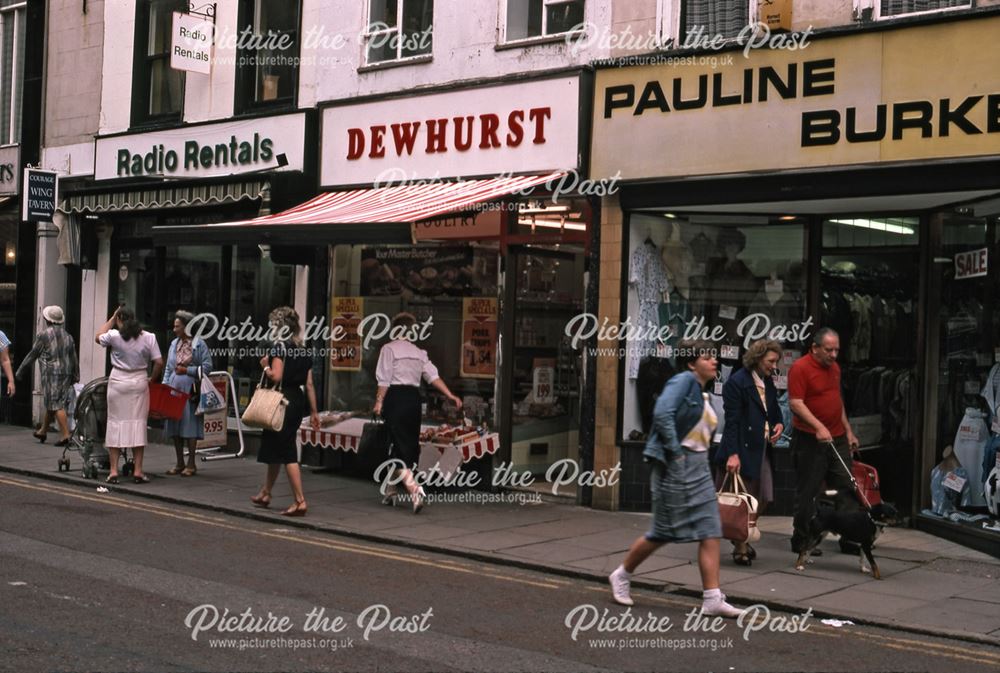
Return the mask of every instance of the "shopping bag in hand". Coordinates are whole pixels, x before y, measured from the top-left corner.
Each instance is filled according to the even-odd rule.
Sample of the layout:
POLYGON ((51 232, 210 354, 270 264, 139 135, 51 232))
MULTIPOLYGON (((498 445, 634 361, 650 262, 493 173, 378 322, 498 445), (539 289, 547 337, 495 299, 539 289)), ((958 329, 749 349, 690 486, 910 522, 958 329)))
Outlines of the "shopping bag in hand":
POLYGON ((220 410, 226 408, 226 402, 206 373, 201 373, 200 391, 198 405, 195 414, 200 415, 220 410))

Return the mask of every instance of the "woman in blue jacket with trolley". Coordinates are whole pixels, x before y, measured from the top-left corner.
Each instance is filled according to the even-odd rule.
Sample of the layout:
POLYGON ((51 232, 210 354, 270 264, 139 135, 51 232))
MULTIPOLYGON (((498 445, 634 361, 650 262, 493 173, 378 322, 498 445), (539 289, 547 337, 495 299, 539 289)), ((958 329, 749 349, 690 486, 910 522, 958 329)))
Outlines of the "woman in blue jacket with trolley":
POLYGON ((176 465, 165 473, 185 477, 194 476, 197 472, 195 457, 198 440, 204 438, 203 419, 194 413, 198 404, 197 390, 201 372, 211 372, 212 365, 209 350, 203 339, 191 337, 186 331, 187 326, 194 316, 189 312, 180 310, 175 313, 173 328, 175 337, 170 346, 162 382, 191 396, 180 420, 166 420, 165 425, 165 435, 173 439, 176 456, 176 465), (188 457, 186 466, 184 460, 184 443, 188 445, 188 457))

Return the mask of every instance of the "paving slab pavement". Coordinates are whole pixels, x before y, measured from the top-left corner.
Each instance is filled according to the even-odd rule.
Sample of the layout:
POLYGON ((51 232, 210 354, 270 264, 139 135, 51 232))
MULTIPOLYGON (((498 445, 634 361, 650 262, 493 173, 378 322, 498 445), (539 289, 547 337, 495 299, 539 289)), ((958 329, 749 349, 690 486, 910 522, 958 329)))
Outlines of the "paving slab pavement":
MULTIPOLYGON (((137 485, 123 479, 114 492, 191 505, 230 514, 472 558, 605 582, 606 575, 619 564, 629 544, 648 529, 649 515, 630 512, 608 512, 542 500, 528 493, 458 494, 466 499, 433 502, 416 518, 404 507, 388 508, 380 504, 375 484, 325 471, 303 468, 304 489, 310 507, 307 518, 291 520, 278 514, 292 499, 283 474, 273 490, 272 510, 255 509, 248 500, 263 479, 264 468, 251 457, 199 463, 196 477, 163 476, 174 461, 173 448, 152 443, 145 452, 146 473, 154 478, 151 484, 137 485)), ((1000 645, 1000 560, 912 529, 887 529, 875 551, 885 579, 878 581, 858 571, 858 558, 840 553, 835 538, 822 543, 823 554, 801 572, 794 570, 789 543, 791 524, 789 517, 762 517, 758 558, 751 567, 736 566, 729 557, 729 543, 723 543, 722 588, 735 604, 760 603, 801 613, 812 607, 814 614, 1000 645)), ((67 482, 93 490, 105 484, 82 478, 80 455, 70 453, 71 472, 58 472, 57 462, 62 450, 33 440, 29 429, 0 425, 0 471, 67 482)), ((696 561, 696 543, 663 546, 639 569, 632 582, 639 588, 700 595, 700 578, 696 561)))

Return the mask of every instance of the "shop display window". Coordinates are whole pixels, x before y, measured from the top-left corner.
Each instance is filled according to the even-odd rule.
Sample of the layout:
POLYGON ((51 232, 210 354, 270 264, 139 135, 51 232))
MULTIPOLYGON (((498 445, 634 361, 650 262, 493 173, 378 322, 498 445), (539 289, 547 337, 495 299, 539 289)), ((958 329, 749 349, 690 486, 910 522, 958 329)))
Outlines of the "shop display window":
POLYGON ((331 248, 329 326, 343 326, 349 337, 330 342, 326 365, 329 371, 325 408, 334 411, 371 412, 376 392, 375 370, 381 347, 390 340, 387 333, 368 342, 358 333, 361 321, 367 318, 373 334, 385 329, 393 316, 402 311, 413 313, 420 325, 428 324, 428 338, 416 342, 426 352, 453 393, 463 398, 463 414, 459 414, 435 389, 424 385, 425 423, 456 423, 466 418, 475 425, 493 425, 496 333, 496 305, 498 274, 497 247, 447 244, 415 246, 381 246, 339 245, 331 248), (467 327, 469 322, 481 325, 475 333, 467 327), (469 315, 469 310, 481 310, 477 318, 469 315), (495 336, 483 337, 479 328, 495 336), (375 314, 386 316, 376 323, 375 314))
POLYGON ((873 218, 858 216, 842 216, 823 221, 823 253, 820 260, 820 315, 822 326, 833 328, 839 334, 841 349, 838 357, 846 416, 861 447, 860 459, 880 471, 882 497, 905 509, 912 500, 912 474, 916 459, 914 442, 919 418, 918 353, 920 267, 919 260, 920 217, 913 216, 873 218))
POLYGON ((624 399, 622 409, 622 440, 644 441, 651 425, 653 406, 666 381, 677 371, 672 350, 683 337, 708 338, 719 346, 720 378, 712 389, 713 398, 721 395, 721 386, 738 366, 747 345, 758 338, 775 338, 787 348, 775 380, 780 392, 787 388, 786 369, 802 349, 803 339, 815 331, 815 320, 807 315, 805 259, 805 224, 770 223, 768 218, 702 215, 632 214, 629 221, 626 264, 628 293, 623 319, 644 332, 637 337, 617 344, 624 361, 624 399))
POLYGON ((936 465, 925 478, 930 479, 931 507, 923 513, 977 529, 996 530, 1000 512, 996 495, 1000 440, 1000 314, 996 307, 996 298, 1000 293, 1000 276, 993 261, 1000 252, 1000 226, 996 221, 950 214, 944 217, 940 249, 934 253, 936 281, 940 283, 940 302, 937 394, 936 465))

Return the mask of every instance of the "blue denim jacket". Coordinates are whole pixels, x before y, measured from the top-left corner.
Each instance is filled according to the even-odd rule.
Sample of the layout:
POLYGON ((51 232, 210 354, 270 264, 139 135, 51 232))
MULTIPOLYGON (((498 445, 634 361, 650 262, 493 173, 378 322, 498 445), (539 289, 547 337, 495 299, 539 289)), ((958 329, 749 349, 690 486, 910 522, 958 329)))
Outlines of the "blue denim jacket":
POLYGON ((665 464, 676 455, 682 453, 681 441, 697 424, 703 415, 704 407, 703 389, 693 372, 687 371, 676 375, 669 380, 655 405, 652 427, 643 454, 647 460, 656 460, 665 464))

